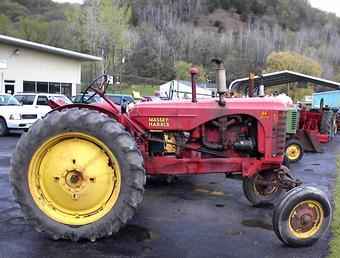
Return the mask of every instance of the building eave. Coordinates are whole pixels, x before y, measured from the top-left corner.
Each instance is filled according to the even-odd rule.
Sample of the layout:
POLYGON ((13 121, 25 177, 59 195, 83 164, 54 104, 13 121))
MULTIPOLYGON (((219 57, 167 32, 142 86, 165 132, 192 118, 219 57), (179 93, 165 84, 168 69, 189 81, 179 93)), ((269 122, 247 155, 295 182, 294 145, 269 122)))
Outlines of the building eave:
POLYGON ((78 60, 82 62, 97 62, 102 61, 102 58, 100 57, 95 56, 77 52, 65 49, 55 47, 43 44, 33 42, 17 38, 7 36, 3 35, 0 34, 0 43, 1 43, 18 47, 26 48, 39 51, 70 58, 78 60))

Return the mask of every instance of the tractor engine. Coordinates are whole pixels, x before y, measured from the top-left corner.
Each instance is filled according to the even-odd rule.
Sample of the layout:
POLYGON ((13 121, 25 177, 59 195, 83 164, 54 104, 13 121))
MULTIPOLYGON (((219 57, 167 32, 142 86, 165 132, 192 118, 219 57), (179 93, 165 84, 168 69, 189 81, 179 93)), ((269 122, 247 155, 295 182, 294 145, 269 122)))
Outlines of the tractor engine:
POLYGON ((169 131, 159 132, 151 132, 152 139, 148 144, 149 155, 154 156, 175 155, 178 157, 187 157, 192 154, 192 150, 201 154, 201 158, 208 158, 216 156, 225 157, 254 157, 258 156, 257 147, 257 123, 255 119, 245 115, 234 115, 220 118, 206 123, 189 132, 173 132, 169 131))

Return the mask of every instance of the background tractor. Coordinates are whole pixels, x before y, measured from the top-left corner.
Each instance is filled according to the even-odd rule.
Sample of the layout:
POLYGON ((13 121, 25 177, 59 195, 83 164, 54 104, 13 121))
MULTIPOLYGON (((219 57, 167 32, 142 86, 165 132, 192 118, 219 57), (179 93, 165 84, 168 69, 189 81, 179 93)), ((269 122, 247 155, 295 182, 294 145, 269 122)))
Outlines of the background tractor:
MULTIPOLYGON (((287 116, 287 130, 286 149, 285 153, 287 160, 291 163, 299 161, 303 156, 304 152, 322 152, 321 143, 328 143, 335 135, 337 130, 336 121, 336 117, 334 111, 326 107, 321 103, 318 108, 308 108, 304 106, 301 107, 295 104, 291 101, 289 104, 287 116)), ((232 82, 229 87, 230 92, 236 91, 240 91, 244 94, 250 97, 257 96, 265 97, 264 90, 265 87, 273 87, 291 83, 303 82, 304 83, 311 83, 330 88, 339 89, 340 85, 339 83, 303 74, 290 71, 281 71, 257 76, 251 76, 248 78, 239 79, 232 82)), ((277 98, 283 98, 280 94, 277 98)))
POLYGON ((16 199, 29 223, 37 230, 45 232, 54 239, 70 239, 74 241, 81 239, 95 240, 116 233, 131 218, 142 201, 146 174, 151 176, 164 175, 172 176, 181 175, 198 175, 212 173, 220 173, 242 178, 245 197, 255 206, 271 203, 277 204, 273 218, 273 227, 280 240, 290 246, 303 246, 310 245, 317 241, 328 227, 331 220, 332 208, 325 194, 315 188, 302 186, 300 181, 292 177, 286 167, 282 166, 285 150, 287 105, 286 101, 275 98, 225 98, 226 88, 226 77, 223 64, 218 60, 214 60, 217 66, 217 81, 219 98, 213 99, 197 100, 195 77, 198 71, 193 67, 190 72, 192 76, 192 99, 188 101, 158 102, 147 102, 136 104, 129 112, 124 105, 118 106, 109 101, 104 94, 108 84, 107 75, 98 78, 85 90, 95 92, 88 99, 98 94, 107 102, 93 105, 76 104, 58 107, 54 102, 55 109, 43 119, 34 124, 28 132, 21 137, 12 160, 10 176, 16 199))

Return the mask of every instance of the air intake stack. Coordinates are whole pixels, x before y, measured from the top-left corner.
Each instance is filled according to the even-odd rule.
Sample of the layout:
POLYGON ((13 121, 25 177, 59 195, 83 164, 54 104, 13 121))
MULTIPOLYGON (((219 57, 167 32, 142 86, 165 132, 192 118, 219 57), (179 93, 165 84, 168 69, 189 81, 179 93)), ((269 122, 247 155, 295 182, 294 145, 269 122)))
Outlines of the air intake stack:
POLYGON ((213 59, 212 62, 216 64, 216 82, 217 92, 219 96, 219 104, 222 106, 226 105, 225 104, 224 96, 227 92, 226 77, 226 73, 224 65, 222 60, 218 59, 213 59))

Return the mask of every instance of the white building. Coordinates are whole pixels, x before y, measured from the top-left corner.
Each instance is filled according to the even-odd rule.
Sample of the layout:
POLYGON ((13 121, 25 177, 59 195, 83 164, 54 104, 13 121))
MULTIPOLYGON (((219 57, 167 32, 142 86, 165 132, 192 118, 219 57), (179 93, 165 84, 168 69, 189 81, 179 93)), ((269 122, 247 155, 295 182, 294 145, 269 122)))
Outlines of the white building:
MULTIPOLYGON (((192 89, 191 82, 178 80, 174 80, 166 83, 162 85, 160 85, 160 97, 165 98, 169 98, 173 100, 186 99, 191 99, 192 97, 191 92, 192 94, 192 89)), ((214 95, 212 89, 201 87, 204 85, 198 84, 197 85, 196 91, 197 93, 197 98, 210 98, 214 95)))
POLYGON ((77 87, 81 81, 81 64, 84 62, 97 62, 103 60, 99 57, 93 56, 64 49, 49 46, 15 38, 6 36, 0 34, 0 93, 34 92, 55 93, 61 93, 69 96, 76 95, 77 87))

